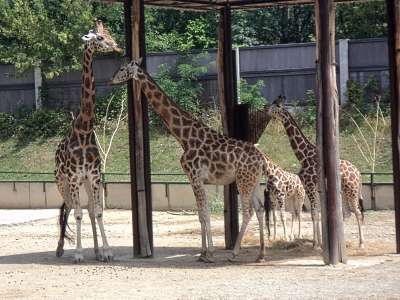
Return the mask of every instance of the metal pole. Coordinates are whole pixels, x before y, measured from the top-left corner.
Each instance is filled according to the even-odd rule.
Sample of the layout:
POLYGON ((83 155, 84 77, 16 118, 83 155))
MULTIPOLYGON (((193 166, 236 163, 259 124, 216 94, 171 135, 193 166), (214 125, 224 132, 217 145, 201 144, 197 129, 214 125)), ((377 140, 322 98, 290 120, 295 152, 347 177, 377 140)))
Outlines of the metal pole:
POLYGON ((237 103, 240 104, 241 104, 240 93, 241 77, 240 76, 240 52, 239 47, 236 47, 235 50, 235 55, 236 75, 237 93, 237 103))

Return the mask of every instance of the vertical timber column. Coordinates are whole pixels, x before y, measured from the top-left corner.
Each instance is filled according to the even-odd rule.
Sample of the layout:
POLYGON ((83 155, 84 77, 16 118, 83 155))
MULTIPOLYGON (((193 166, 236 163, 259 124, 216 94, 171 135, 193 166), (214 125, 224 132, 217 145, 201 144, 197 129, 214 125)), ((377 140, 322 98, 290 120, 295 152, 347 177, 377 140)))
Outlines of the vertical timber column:
POLYGON ((388 19, 388 33, 389 35, 388 40, 389 58, 391 97, 391 119, 392 141, 393 171, 394 189, 395 222, 396 230, 396 249, 397 253, 400 253, 400 130, 400 104, 399 106, 400 100, 400 5, 399 0, 386 0, 387 7, 388 19))
MULTIPOLYGON (((131 183, 132 215, 133 231, 134 256, 141 257, 151 257, 153 253, 152 211, 151 194, 150 165, 150 158, 148 130, 148 107, 147 100, 141 91, 139 83, 132 80, 128 81, 128 102, 130 163, 131 183)), ((130 59, 143 58, 143 66, 145 69, 145 43, 144 20, 144 4, 143 0, 124 0, 125 20, 126 44, 127 55, 130 59)))
MULTIPOLYGON (((217 62, 219 93, 219 98, 222 121, 225 135, 233 137, 234 135, 234 109, 236 101, 235 85, 234 80, 234 67, 233 69, 234 59, 232 50, 231 27, 231 10, 229 5, 226 6, 220 10, 220 18, 219 29, 217 62)), ((232 249, 235 243, 239 231, 238 208, 237 193, 235 183, 228 186, 224 186, 224 209, 225 231, 225 245, 227 249, 232 249)))
POLYGON ((317 75, 319 100, 318 131, 318 148, 320 160, 320 185, 322 193, 320 195, 323 233, 324 261, 327 264, 331 264, 335 265, 346 261, 340 188, 339 154, 338 153, 338 94, 336 82, 335 51, 335 8, 333 0, 317 0, 315 8, 316 16, 317 58, 317 75))

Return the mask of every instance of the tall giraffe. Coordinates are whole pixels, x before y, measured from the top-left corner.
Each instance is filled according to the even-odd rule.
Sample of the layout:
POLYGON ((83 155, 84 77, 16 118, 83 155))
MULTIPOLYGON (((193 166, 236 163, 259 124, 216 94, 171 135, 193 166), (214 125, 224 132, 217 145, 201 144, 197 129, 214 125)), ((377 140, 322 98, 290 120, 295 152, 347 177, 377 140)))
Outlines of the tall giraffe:
MULTIPOLYGON (((319 206, 318 181, 318 159, 316 146, 310 142, 303 133, 290 113, 284 108, 282 97, 279 97, 270 107, 267 112, 269 116, 278 120, 283 124, 290 142, 292 148, 301 165, 299 176, 305 188, 307 196, 310 200, 313 225, 313 236, 314 246, 321 246, 321 234, 319 224, 319 206)), ((362 183, 360 173, 356 167, 348 161, 344 160, 340 160, 340 170, 343 205, 343 217, 348 218, 352 211, 355 215, 357 220, 359 232, 359 247, 364 249, 364 239, 361 225, 364 218, 363 212, 362 183)))
POLYGON ((64 202, 60 209, 60 237, 56 253, 58 257, 63 255, 64 238, 70 238, 66 231, 69 213, 73 208, 76 221, 76 251, 74 257, 75 263, 83 260, 81 240, 81 230, 82 210, 79 195, 79 187, 84 184, 88 197, 88 209, 92 227, 96 260, 111 261, 113 256, 107 241, 102 220, 103 208, 99 195, 101 162, 93 130, 95 115, 95 84, 92 65, 94 52, 121 52, 116 43, 101 21, 97 21, 95 30, 91 30, 88 34, 81 37, 85 44, 83 59, 82 89, 79 114, 72 122, 72 127, 67 135, 60 143, 56 151, 55 158, 56 167, 55 174, 58 189, 63 198, 64 202), (96 219, 99 226, 103 242, 103 250, 99 252, 96 227, 96 219))
POLYGON ((196 200, 201 228, 202 248, 199 260, 206 262, 212 262, 214 249, 212 240, 209 210, 204 184, 226 185, 236 181, 237 187, 241 197, 243 218, 241 228, 232 253, 232 260, 238 255, 241 242, 249 222, 255 209, 259 224, 260 234, 260 253, 257 260, 262 261, 265 255, 264 235, 263 231, 264 215, 263 203, 261 198, 259 184, 263 174, 269 175, 270 163, 264 154, 252 144, 224 136, 211 129, 188 113, 180 109, 165 93, 150 76, 147 72, 140 67, 141 59, 123 65, 115 74, 110 83, 115 84, 125 82, 130 79, 134 79, 140 83, 141 90, 146 96, 153 108, 160 116, 165 126, 180 144, 184 151, 180 161, 183 169, 190 181, 196 200))

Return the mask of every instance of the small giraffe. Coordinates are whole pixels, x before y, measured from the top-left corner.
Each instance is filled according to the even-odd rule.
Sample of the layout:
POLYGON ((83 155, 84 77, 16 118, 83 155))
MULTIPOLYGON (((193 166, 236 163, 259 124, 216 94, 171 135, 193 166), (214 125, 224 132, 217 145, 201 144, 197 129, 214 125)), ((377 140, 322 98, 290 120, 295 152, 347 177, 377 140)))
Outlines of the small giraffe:
POLYGON ((63 255, 64 238, 70 238, 66 231, 68 224, 68 215, 73 208, 76 221, 77 240, 74 260, 77 264, 83 260, 81 240, 81 230, 82 210, 79 195, 79 188, 83 183, 88 195, 88 209, 92 227, 94 243, 94 249, 97 260, 111 261, 113 256, 105 235, 102 216, 103 208, 99 195, 100 187, 100 176, 101 162, 93 130, 95 114, 95 85, 92 66, 94 52, 121 52, 116 43, 104 26, 101 21, 97 21, 95 30, 92 30, 81 38, 85 43, 83 59, 82 90, 79 115, 73 119, 70 131, 58 146, 55 156, 56 169, 55 174, 57 186, 64 202, 60 209, 60 237, 56 253, 58 257, 63 255), (96 219, 99 226, 103 242, 102 254, 99 251, 96 228, 96 219))
MULTIPOLYGON (((301 165, 299 176, 305 188, 306 193, 311 205, 311 212, 313 223, 313 236, 314 246, 321 246, 321 234, 319 224, 319 205, 318 182, 318 159, 316 146, 309 141, 305 136, 290 113, 283 107, 283 98, 279 97, 270 107, 267 112, 269 116, 278 120, 282 123, 288 136, 292 148, 301 165)), ((355 215, 358 223, 359 235, 359 247, 364 249, 364 241, 363 232, 361 226, 364 218, 363 211, 363 200, 361 191, 362 183, 360 173, 356 167, 348 161, 344 160, 340 160, 340 167, 341 183, 343 202, 343 214, 344 218, 348 217, 352 211, 355 215)))
POLYGON ((294 238, 293 230, 295 218, 298 220, 298 233, 297 238, 300 238, 301 228, 301 217, 302 207, 304 203, 305 195, 305 191, 302 183, 298 175, 283 170, 279 173, 282 174, 279 179, 280 183, 279 185, 280 190, 276 189, 272 182, 268 181, 264 194, 265 196, 264 208, 265 208, 267 230, 268 234, 268 238, 270 238, 269 217, 270 212, 272 210, 274 227, 274 239, 276 239, 276 207, 278 206, 284 233, 284 239, 287 240, 286 223, 285 213, 287 204, 289 206, 292 216, 290 239, 294 238))
POLYGON ((260 232, 260 253, 257 261, 263 261, 265 254, 264 235, 263 231, 264 221, 264 211, 260 191, 260 180, 262 175, 267 173, 268 163, 262 152, 257 149, 253 144, 230 138, 218 133, 178 107, 165 93, 150 76, 147 72, 140 67, 141 59, 122 65, 113 77, 110 84, 117 84, 133 79, 140 83, 141 90, 146 96, 153 108, 160 116, 166 127, 181 145, 184 151, 180 161, 183 169, 190 181, 196 200, 201 228, 202 248, 199 260, 205 262, 212 262, 214 249, 211 232, 209 209, 204 184, 226 185, 236 181, 242 204, 243 219, 240 231, 234 247, 231 260, 239 254, 240 245, 248 224, 252 216, 254 207, 258 219, 260 232))

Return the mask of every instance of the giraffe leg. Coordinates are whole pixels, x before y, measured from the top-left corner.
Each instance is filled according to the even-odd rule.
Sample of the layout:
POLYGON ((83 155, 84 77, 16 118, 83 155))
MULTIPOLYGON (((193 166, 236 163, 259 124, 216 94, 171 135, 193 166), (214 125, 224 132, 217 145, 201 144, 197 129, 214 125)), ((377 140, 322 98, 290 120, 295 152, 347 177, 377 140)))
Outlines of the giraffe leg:
POLYGON ((273 216, 274 230, 274 235, 273 239, 276 240, 277 238, 277 212, 275 206, 272 211, 273 212, 273 216))
POLYGON ((311 215, 313 224, 313 248, 317 248, 322 245, 321 244, 321 234, 319 222, 319 213, 317 199, 314 194, 314 191, 307 190, 306 192, 308 198, 310 202, 311 211, 311 215))
POLYGON ((250 202, 251 195, 247 194, 248 195, 239 195, 241 196, 242 208, 242 224, 236 241, 234 247, 232 254, 232 257, 228 260, 233 261, 239 253, 240 248, 242 240, 247 228, 247 226, 253 214, 253 210, 251 205, 250 202))
POLYGON ((299 210, 297 215, 298 223, 298 233, 297 238, 300 239, 301 237, 301 207, 300 210, 299 210))
POLYGON ((77 263, 82 262, 84 258, 83 255, 81 240, 81 224, 83 215, 81 205, 80 207, 79 192, 79 185, 78 181, 76 177, 72 178, 77 180, 71 180, 70 178, 70 182, 69 189, 71 194, 71 198, 73 202, 74 210, 74 215, 76 222, 76 251, 74 257, 74 262, 77 263))
POLYGON ((294 233, 292 232, 294 232, 293 228, 294 230, 294 220, 296 219, 296 215, 294 211, 292 211, 291 214, 291 228, 290 237, 289 237, 292 241, 294 238, 294 233))
POLYGON ((85 188, 88 198, 88 211, 91 223, 93 235, 94 249, 96 260, 100 260, 101 259, 99 253, 98 239, 97 232, 95 215, 94 208, 94 203, 93 194, 90 185, 90 184, 87 179, 84 184, 85 188))
POLYGON ((286 222, 286 215, 284 209, 285 208, 280 208, 280 218, 282 223, 284 236, 284 240, 287 240, 288 239, 287 235, 286 222))
POLYGON ((353 192, 349 194, 344 197, 344 202, 346 202, 349 210, 350 211, 354 213, 357 220, 359 235, 359 246, 360 250, 365 248, 364 241, 364 237, 362 227, 362 215, 361 211, 359 207, 358 191, 353 193, 353 192))
POLYGON ((56 257, 61 257, 64 253, 64 244, 66 235, 67 225, 68 218, 71 210, 70 205, 71 205, 68 185, 66 178, 60 174, 56 174, 56 181, 57 187, 63 199, 64 203, 60 210, 59 224, 60 228, 60 236, 56 252, 56 257))
POLYGON ((198 210, 198 214, 201 227, 202 247, 201 253, 198 261, 207 262, 214 262, 213 254, 214 252, 213 242, 212 238, 210 217, 207 199, 206 194, 203 183, 200 180, 194 179, 191 180, 192 188, 196 198, 196 202, 198 210))
POLYGON ((99 256, 102 261, 108 262, 113 260, 113 254, 111 249, 108 243, 104 228, 103 219, 103 206, 102 201, 100 198, 100 179, 99 172, 89 177, 91 183, 91 187, 94 203, 94 213, 97 223, 99 227, 102 239, 103 244, 99 256))
POLYGON ((254 209, 255 209, 257 218, 258 219, 260 235, 260 253, 257 259, 257 262, 261 262, 265 260, 265 251, 264 230, 264 209, 263 205, 262 200, 259 195, 260 195, 259 185, 258 183, 252 197, 254 209))

